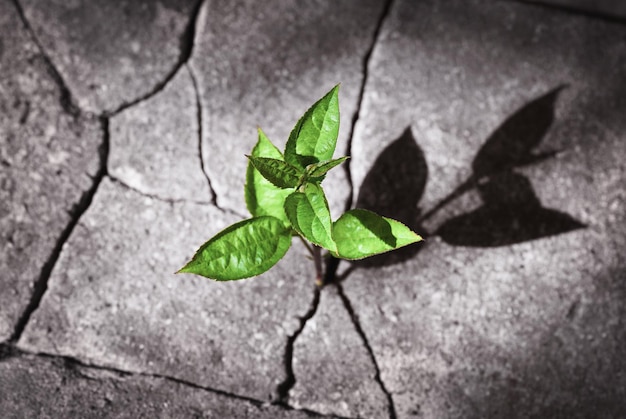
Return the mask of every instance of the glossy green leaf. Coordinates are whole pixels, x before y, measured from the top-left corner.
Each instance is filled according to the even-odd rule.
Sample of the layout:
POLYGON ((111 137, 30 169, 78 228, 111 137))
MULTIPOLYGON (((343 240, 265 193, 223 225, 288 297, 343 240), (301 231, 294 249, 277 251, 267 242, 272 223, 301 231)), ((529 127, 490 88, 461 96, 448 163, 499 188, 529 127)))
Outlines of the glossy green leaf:
POLYGON ((330 170, 348 160, 349 158, 348 156, 335 159, 331 160, 327 160, 307 166, 306 170, 310 178, 315 178, 323 176, 330 170))
POLYGON ((191 273, 222 281, 241 279, 261 274, 269 269, 283 257, 291 245, 291 232, 280 219, 268 216, 264 216, 241 221, 225 229, 200 247, 191 261, 177 272, 182 273, 191 273))
POLYGON ((287 141, 285 152, 285 161, 303 170, 308 165, 331 159, 335 150, 339 127, 338 84, 321 99, 308 109, 296 124, 287 141))
POLYGON ((333 237, 337 245, 337 251, 335 256, 346 259, 360 259, 382 253, 402 247, 422 240, 422 238, 400 222, 392 219, 380 216, 370 211, 361 209, 354 209, 343 214, 333 225, 333 237))
POLYGON ((285 212, 293 228, 304 237, 313 243, 332 251, 336 251, 336 246, 332 238, 332 222, 328 204, 321 186, 310 183, 303 186, 304 190, 294 192, 288 196, 285 202, 285 212))
POLYGON ((275 186, 282 188, 295 188, 298 184, 298 182, 302 173, 292 165, 281 160, 270 158, 262 157, 248 156, 250 161, 263 177, 270 181, 275 186))
MULTIPOLYGON (((284 211, 284 204, 286 197, 293 191, 286 189, 282 189, 275 186, 269 181, 263 177, 259 171, 249 161, 246 174, 245 197, 246 205, 252 216, 257 217, 267 215, 275 217, 287 224, 288 220, 284 211)), ((257 143, 251 152, 251 156, 258 157, 264 157, 282 160, 283 157, 280 151, 274 146, 259 128, 259 138, 257 143)))

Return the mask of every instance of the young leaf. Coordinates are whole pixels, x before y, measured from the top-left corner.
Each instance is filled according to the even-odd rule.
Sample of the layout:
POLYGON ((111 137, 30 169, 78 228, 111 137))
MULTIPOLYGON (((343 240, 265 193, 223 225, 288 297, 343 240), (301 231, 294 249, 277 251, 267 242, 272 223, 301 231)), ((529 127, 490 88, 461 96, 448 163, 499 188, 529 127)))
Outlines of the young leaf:
POLYGON ((399 248, 422 240, 422 238, 403 224, 395 220, 380 216, 370 211, 361 209, 353 209, 343 214, 333 225, 333 237, 337 246, 336 256, 346 259, 360 259, 399 248))
POLYGON ((299 179, 302 174, 300 171, 290 164, 278 159, 262 157, 248 156, 253 166, 258 170, 260 174, 274 185, 280 188, 293 188, 297 186, 299 179))
POLYGON ((285 160, 292 165, 302 169, 311 164, 331 159, 335 150, 339 127, 338 84, 310 108, 304 114, 296 124, 288 139, 285 150, 285 160))
POLYGON ((328 171, 344 162, 350 158, 347 156, 336 159, 321 161, 321 162, 310 165, 305 168, 311 178, 314 178, 324 176, 328 171))
POLYGON ((311 242, 328 250, 332 251, 336 251, 336 246, 332 238, 332 222, 327 200, 320 185, 309 183, 304 186, 304 192, 296 191, 289 195, 285 202, 285 212, 293 228, 300 234, 311 242))
MULTIPOLYGON (((284 211, 284 203, 286 198, 292 191, 286 189, 282 189, 275 186, 261 175, 257 169, 249 161, 246 174, 245 197, 246 205, 252 216, 257 217, 267 215, 275 217, 287 224, 289 223, 284 211)), ((257 143, 251 152, 251 156, 258 157, 264 157, 282 160, 283 157, 280 151, 274 146, 259 128, 259 138, 257 143)))
POLYGON ((291 233, 281 220, 268 216, 264 216, 241 221, 226 228, 200 247, 190 262, 180 269, 177 273, 192 273, 221 281, 241 279, 258 275, 268 270, 284 256, 291 244, 291 233))

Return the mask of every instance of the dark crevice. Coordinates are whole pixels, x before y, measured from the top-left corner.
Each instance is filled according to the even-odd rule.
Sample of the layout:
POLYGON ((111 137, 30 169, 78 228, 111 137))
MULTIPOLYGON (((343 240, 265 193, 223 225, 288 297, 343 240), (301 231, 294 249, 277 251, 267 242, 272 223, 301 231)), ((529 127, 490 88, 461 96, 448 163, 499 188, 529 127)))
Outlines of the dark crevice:
MULTIPOLYGON (((348 137, 348 148, 347 153, 351 156, 352 145, 355 128, 360 116, 365 89, 368 79, 369 74, 368 70, 370 61, 374 48, 378 42, 383 24, 390 12, 394 0, 386 0, 383 9, 376 26, 373 34, 372 41, 362 60, 362 67, 363 77, 358 96, 356 110, 352 118, 351 125, 348 137)), ((351 172, 351 161, 349 158, 344 164, 344 168, 349 185, 350 191, 345 208, 346 211, 350 209, 352 204, 354 189, 351 172)))
MULTIPOLYGON (((263 408, 266 404, 266 402, 226 391, 200 385, 196 383, 182 379, 156 373, 132 372, 108 366, 102 366, 85 362, 73 357, 55 354, 41 353, 34 353, 16 347, 12 344, 0 344, 0 362, 7 359, 28 356, 33 356, 61 362, 67 371, 72 372, 89 379, 95 379, 80 372, 81 369, 87 369, 112 373, 122 378, 133 377, 139 377, 165 380, 170 382, 200 390, 210 392, 214 394, 249 403, 259 408, 263 408)), ((313 417, 337 417, 335 416, 327 416, 311 410, 298 410, 306 413, 313 417)), ((278 406, 291 411, 295 408, 285 405, 278 406)))
POLYGON ((123 181, 116 177, 110 174, 105 175, 115 184, 122 187, 122 188, 130 190, 145 197, 163 202, 170 204, 181 203, 190 203, 200 205, 211 205, 211 201, 199 201, 184 199, 179 199, 167 198, 145 192, 138 189, 134 187, 129 185, 123 181))
POLYGON ((75 103, 71 93, 64 81, 62 77, 50 58, 46 53, 35 32, 27 19, 21 6, 18 0, 12 0, 17 11, 21 21, 33 41, 37 47, 46 66, 47 71, 58 87, 60 91, 60 103, 64 111, 74 117, 78 117, 81 112, 79 108, 75 103))
POLYGON ((275 404, 287 406, 289 401, 289 393, 297 381, 293 369, 293 352, 295 342, 304 329, 308 321, 313 317, 317 310, 319 304, 321 291, 320 287, 315 286, 313 292, 313 298, 310 306, 306 313, 299 319, 300 323, 299 327, 292 335, 288 337, 284 355, 284 365, 286 373, 286 377, 283 382, 278 385, 276 389, 275 404))
POLYGON ((21 336, 32 315, 38 308, 48 287, 48 282, 54 267, 60 256, 63 247, 82 216, 90 206, 99 186, 107 171, 107 163, 109 151, 109 122, 107 118, 101 117, 100 122, 103 133, 103 140, 99 148, 100 167, 93 177, 93 182, 90 188, 84 192, 79 200, 69 212, 71 219, 59 237, 50 255, 41 270, 39 276, 33 285, 33 291, 30 300, 21 316, 18 320, 11 336, 8 342, 17 342, 21 336))
MULTIPOLYGON (((381 14, 377 23, 372 37, 372 41, 362 60, 362 65, 363 77, 358 96, 356 110, 352 118, 348 139, 347 155, 351 155, 352 145, 356 125, 359 119, 366 86, 369 74, 369 63, 375 47, 378 42, 383 25, 389 14, 393 4, 393 0, 386 0, 381 14)), ((327 262, 322 285, 326 285, 331 284, 337 281, 337 270, 341 261, 329 254, 327 262)), ((354 186, 351 173, 351 159, 348 159, 343 165, 349 186, 349 192, 344 211, 351 210, 354 192, 354 186)))
POLYGON ((180 38, 180 52, 178 60, 170 71, 151 91, 135 99, 123 103, 118 107, 111 111, 105 112, 106 115, 113 116, 130 107, 149 99, 163 90, 189 60, 192 54, 195 41, 197 23, 204 0, 198 0, 192 11, 186 28, 180 38))
POLYGON ((381 377, 380 370, 373 351, 365 334, 361 326, 357 315, 352 306, 350 301, 344 292, 340 283, 336 283, 335 286, 337 287, 338 293, 345 307, 349 314, 355 329, 361 338, 375 369, 375 379, 386 397, 388 402, 389 415, 390 419, 396 419, 397 417, 394 402, 390 392, 387 389, 381 377))
POLYGON ((198 137, 198 155, 200 168, 207 182, 210 194, 212 195, 211 202, 214 206, 220 208, 217 201, 217 194, 213 186, 204 164, 203 155, 203 112, 202 101, 199 88, 195 74, 191 66, 187 65, 187 67, 193 86, 195 94, 197 113, 198 137))
POLYGON ((562 4, 556 4, 546 3, 540 0, 506 0, 504 1, 515 3, 528 5, 561 12, 564 13, 577 16, 581 16, 589 18, 602 20, 611 23, 626 24, 626 17, 622 17, 613 15, 599 11, 584 10, 576 7, 562 4))

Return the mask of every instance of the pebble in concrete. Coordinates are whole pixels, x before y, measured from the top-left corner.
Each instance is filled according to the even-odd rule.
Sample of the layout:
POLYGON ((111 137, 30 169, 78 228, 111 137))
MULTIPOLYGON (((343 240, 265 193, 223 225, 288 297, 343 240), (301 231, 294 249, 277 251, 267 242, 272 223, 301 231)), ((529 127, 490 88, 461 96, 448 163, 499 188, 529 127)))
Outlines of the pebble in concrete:
POLYGON ((40 2, 36 0, 20 0, 25 14, 39 41, 67 84, 80 108, 97 113, 114 110, 151 92, 161 84, 176 67, 186 47, 185 33, 188 29, 197 0, 178 0, 104 2, 89 0, 40 2))
MULTIPOLYGON (((623 187, 626 176, 625 156, 624 73, 626 28, 522 4, 458 1, 445 3, 400 1, 396 4, 373 55, 362 114, 356 130, 352 167, 357 189, 379 153, 409 126, 428 163, 428 178, 420 207, 430 209, 476 171, 501 162, 512 148, 502 149, 500 158, 476 164, 475 156, 494 131, 510 117, 521 118, 519 110, 558 86, 568 84, 554 99, 554 110, 533 104, 534 125, 554 118, 543 138, 523 138, 524 128, 512 136, 535 146, 532 153, 562 150, 559 154, 526 167, 506 168, 486 176, 473 200, 457 200, 431 217, 423 228, 435 234, 449 218, 484 208, 496 198, 508 199, 523 190, 529 202, 501 213, 499 218, 483 219, 444 238, 452 242, 471 233, 486 237, 474 247, 448 244, 438 237, 430 237, 421 251, 404 263, 355 270, 344 285, 380 367, 382 379, 391 393, 399 417, 451 418, 464 417, 619 417, 626 409, 626 366, 622 349, 625 343, 624 274, 626 267, 626 198, 623 187), (586 226, 563 234, 542 236, 540 215, 511 230, 515 233, 536 229, 537 238, 495 248, 490 238, 530 202, 537 209, 556 211, 586 226), (508 180, 520 190, 495 189, 502 195, 491 196, 487 187, 508 180)), ((342 332, 339 328, 326 330, 328 341, 337 340, 342 332)))
POLYGON ((312 262, 305 259, 306 251, 296 240, 284 260, 261 277, 241 281, 217 282, 191 275, 173 275, 202 243, 236 219, 212 206, 187 203, 168 203, 134 192, 105 179, 89 209, 81 219, 67 243, 50 279, 48 291, 18 345, 30 351, 72 356, 93 364, 110 366, 127 371, 151 372, 175 377, 201 385, 261 400, 270 399, 279 383, 285 379, 284 354, 287 339, 299 326, 298 317, 304 315, 310 303, 313 285, 312 262))
POLYGON ((156 196, 162 199, 203 201, 210 202, 212 197, 209 184, 202 171, 199 145, 198 106, 193 82, 187 67, 183 67, 166 87, 153 97, 121 112, 110 120, 110 153, 108 161, 108 173, 125 184, 146 194, 156 196))
MULTIPOLYGON (((373 39, 374 32, 383 4, 377 1, 345 2, 324 1, 304 4, 293 0, 277 2, 269 9, 266 4, 248 0, 239 0, 222 3, 207 3, 207 7, 201 12, 191 64, 199 82, 203 108, 203 155, 207 172, 212 180, 220 206, 244 212, 241 193, 247 161, 243 156, 249 153, 257 140, 256 128, 260 126, 274 143, 282 150, 292 128, 303 113, 337 83, 341 83, 340 96, 341 119, 339 139, 335 157, 347 154, 347 143, 363 77, 363 59, 373 39)), ((344 171, 340 168, 330 172, 325 182, 332 213, 336 219, 344 209, 349 190, 344 171)))
POLYGON ((64 360, 23 355, 0 361, 0 409, 5 419, 38 418, 138 418, 142 417, 161 418, 305 418, 311 415, 270 406, 260 407, 247 401, 221 395, 161 378, 122 375, 104 370, 89 368, 64 360))
POLYGON ((37 47, 22 25, 12 1, 0 1, 0 62, 2 85, 0 92, 0 241, 2 248, 0 252, 0 269, 3 273, 0 278, 0 342, 10 337, 32 296, 33 289, 63 232, 71 221, 75 210, 84 193, 89 190, 99 166, 98 148, 102 139, 102 132, 97 120, 69 115, 62 107, 60 90, 51 77, 37 47))
POLYGON ((363 342, 355 329, 349 313, 344 306, 336 288, 332 286, 324 288, 315 316, 307 322, 306 326, 294 344, 293 368, 296 382, 290 394, 290 403, 299 408, 303 407, 324 414, 331 414, 346 417, 382 418, 388 416, 387 398, 375 377, 376 373, 375 368, 363 342), (340 332, 331 337, 324 331, 328 329, 340 332))

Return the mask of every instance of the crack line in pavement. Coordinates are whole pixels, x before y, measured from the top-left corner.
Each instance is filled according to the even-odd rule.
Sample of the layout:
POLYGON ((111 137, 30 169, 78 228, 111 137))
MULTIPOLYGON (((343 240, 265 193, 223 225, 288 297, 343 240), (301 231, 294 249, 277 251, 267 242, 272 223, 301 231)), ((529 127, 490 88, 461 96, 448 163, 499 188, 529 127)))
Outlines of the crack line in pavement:
MULTIPOLYGON (((33 352, 16 347, 10 343, 0 343, 0 362, 13 358, 19 358, 26 355, 35 357, 62 361, 68 371, 76 370, 82 368, 100 371, 104 371, 118 375, 122 378, 127 377, 140 377, 167 380, 185 386, 209 392, 232 399, 248 402, 261 409, 268 404, 263 401, 218 389, 200 385, 196 383, 182 379, 166 375, 156 373, 138 372, 133 372, 124 370, 110 366, 103 366, 86 362, 74 357, 65 355, 53 354, 42 352, 33 352)), ((289 405, 276 404, 276 406, 289 411, 296 411, 303 412, 311 416, 344 419, 351 419, 333 415, 327 415, 308 409, 295 409, 289 405)), ((91 376, 85 378, 95 379, 91 376)))
POLYGON ((77 118, 81 112, 79 107, 75 104, 71 93, 60 73, 56 68, 37 37, 35 32, 26 17, 23 9, 18 0, 13 0, 14 5, 17 10, 20 19, 26 30, 39 51, 42 58, 43 59, 49 74, 60 90, 60 103, 63 110, 70 115, 77 118))
POLYGON ((389 415, 390 419, 396 419, 397 416, 393 399, 390 393, 382 380, 380 370, 372 348, 361 326, 356 313, 350 301, 345 293, 340 283, 336 283, 335 286, 337 287, 338 293, 345 307, 349 314, 353 324, 358 334, 361 338, 370 358, 375 370, 375 380, 379 385, 386 397, 388 402, 389 415))
MULTIPOLYGON (((362 67, 363 77, 357 100, 357 106, 352 118, 351 125, 348 137, 348 146, 347 153, 351 156, 352 144, 356 125, 359 119, 363 101, 365 89, 367 82, 369 73, 368 68, 374 49, 378 42, 383 24, 390 12, 394 0, 386 0, 381 14, 377 23, 372 37, 372 41, 362 60, 362 67)), ((354 187, 351 172, 351 159, 349 159, 343 164, 348 182, 350 191, 346 205, 345 210, 351 209, 354 191, 354 187)))
POLYGON ((197 113, 198 137, 198 153, 200 168, 207 182, 211 196, 212 194, 211 202, 214 206, 221 209, 217 201, 217 194, 214 188, 213 188, 211 180, 206 170, 203 158, 203 110, 201 98, 195 73, 191 65, 185 65, 191 78, 195 94, 197 113))
POLYGON ((562 4, 556 4, 546 3, 540 0, 502 0, 508 3, 513 3, 533 6, 549 10, 556 11, 571 15, 579 16, 606 21, 611 23, 626 24, 626 18, 613 15, 599 11, 585 10, 562 4))
POLYGON ((201 10, 205 0, 198 0, 191 12, 187 26, 180 38, 180 52, 178 60, 170 71, 151 91, 139 97, 122 104, 112 111, 104 112, 108 116, 113 116, 127 109, 151 98, 166 88, 170 82, 191 58, 195 41, 197 25, 201 10))
POLYGON ((160 201, 166 203, 170 204, 181 203, 189 203, 199 205, 210 205, 213 204, 209 201, 200 201, 184 199, 168 198, 163 197, 153 194, 145 192, 126 183, 120 179, 108 173, 105 175, 114 183, 120 186, 133 192, 148 198, 160 201))
POLYGON ((72 232, 80 219, 89 207, 107 171, 107 164, 109 149, 109 122, 107 118, 101 116, 100 121, 103 134, 103 138, 98 150, 100 161, 100 166, 93 178, 93 182, 90 188, 84 192, 78 201, 69 212, 71 218, 59 237, 49 257, 42 267, 39 276, 33 285, 33 290, 29 301, 24 311, 18 320, 11 336, 8 342, 17 342, 20 338, 34 312, 37 310, 48 288, 48 282, 54 267, 60 256, 64 245, 68 240, 72 232))
POLYGON ((310 306, 306 313, 301 317, 299 319, 300 323, 299 327, 292 335, 288 337, 284 355, 284 365, 286 372, 286 378, 276 388, 276 399, 275 403, 281 405, 288 405, 290 391, 296 383, 296 378, 293 369, 293 351, 295 342, 304 329, 308 321, 313 317, 317 310, 320 300, 321 291, 320 287, 315 286, 313 292, 313 298, 310 306))

